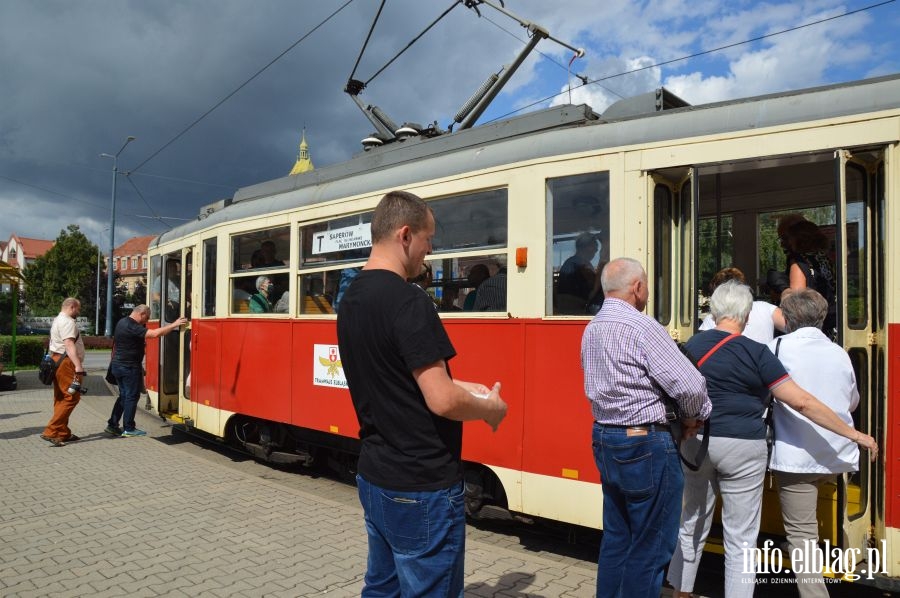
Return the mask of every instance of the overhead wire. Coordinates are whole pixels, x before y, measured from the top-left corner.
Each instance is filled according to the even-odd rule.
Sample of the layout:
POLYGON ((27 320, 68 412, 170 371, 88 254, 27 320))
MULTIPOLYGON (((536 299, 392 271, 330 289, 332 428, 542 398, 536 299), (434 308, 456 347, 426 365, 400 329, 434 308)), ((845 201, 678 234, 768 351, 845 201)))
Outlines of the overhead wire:
POLYGON ((448 8, 422 31, 382 67, 365 82, 363 86, 366 86, 385 70, 389 66, 404 53, 426 33, 448 14, 455 7, 460 4, 459 0, 455 0, 452 5, 448 8))
MULTIPOLYGON (((521 42, 524 44, 527 42, 517 35, 488 17, 481 16, 486 20, 493 25, 508 35, 521 42)), ((535 48, 535 51, 543 57, 568 73, 570 72, 570 68, 564 65, 551 56, 535 48)), ((625 98, 621 94, 607 87, 599 85, 604 89, 610 93, 619 97, 620 98, 625 98)), ((570 61, 570 65, 573 60, 579 56, 575 55, 570 61)))
MULTIPOLYGON (((575 89, 635 73, 685 60, 689 60, 694 58, 747 44, 796 31, 802 29, 870 10, 895 2, 897 0, 885 0, 885 1, 843 13, 779 31, 759 36, 739 42, 728 44, 711 49, 633 69, 595 79, 579 85, 575 89)), ((569 92, 565 90, 536 101, 491 119, 485 122, 494 122, 544 103, 569 92)))
POLYGON ((171 231, 171 226, 162 221, 160 217, 155 211, 138 188, 132 179, 131 180, 130 172, 125 172, 124 175, 126 179, 140 198, 150 211, 153 216, 152 217, 158 221, 164 226, 171 231))
POLYGON ((268 63, 260 69, 186 127, 171 139, 136 166, 130 172, 136 172, 198 124, 218 108, 298 45, 320 28, 355 0, 348 0, 322 21, 301 37, 268 63))

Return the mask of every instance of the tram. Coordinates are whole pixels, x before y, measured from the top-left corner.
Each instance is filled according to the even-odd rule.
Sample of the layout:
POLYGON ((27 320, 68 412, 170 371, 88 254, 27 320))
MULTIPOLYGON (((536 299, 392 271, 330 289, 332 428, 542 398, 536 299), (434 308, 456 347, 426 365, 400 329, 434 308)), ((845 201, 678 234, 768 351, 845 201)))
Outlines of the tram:
MULTIPOLYGON (((240 445, 261 459, 282 463, 324 460, 352 469, 358 447, 358 428, 337 347, 335 319, 342 285, 364 264, 370 244, 368 225, 376 202, 390 189, 406 189, 429 201, 437 221, 429 289, 458 354, 452 361, 454 376, 489 384, 501 380, 509 414, 496 433, 477 421, 463 426, 468 505, 471 513, 490 503, 526 515, 597 528, 602 524, 601 482, 590 451, 591 412, 581 384, 580 341, 591 309, 558 292, 558 272, 580 235, 590 233, 601 243, 596 261, 629 255, 646 265, 652 290, 647 310, 680 342, 694 334, 702 318, 707 281, 719 267, 739 266, 758 295, 766 296, 766 272, 785 268, 775 231, 779 215, 800 212, 830 235, 838 279, 838 335, 855 368, 861 397, 855 426, 877 438, 885 456, 874 465, 863 459, 858 473, 844 476, 819 496, 820 537, 845 550, 879 548, 878 584, 900 577, 900 450, 891 430, 900 423, 900 264, 886 258, 900 254, 900 75, 692 107, 664 88, 615 104, 599 115, 586 105, 566 105, 443 135, 412 129, 388 143, 369 146, 348 162, 243 188, 233 197, 204 208, 198 218, 158 237, 150 246, 151 326, 165 325, 183 314, 191 321, 180 333, 148 341, 146 385, 155 411, 185 426, 240 445), (465 309, 465 297, 476 288, 469 275, 479 263, 504 282, 505 300, 475 311, 465 309), (273 281, 280 307, 271 313, 251 313, 248 299, 261 275, 273 281), (258 253, 265 242, 270 253, 262 262, 258 253)), ((767 483, 762 532, 783 534, 777 498, 767 483)))

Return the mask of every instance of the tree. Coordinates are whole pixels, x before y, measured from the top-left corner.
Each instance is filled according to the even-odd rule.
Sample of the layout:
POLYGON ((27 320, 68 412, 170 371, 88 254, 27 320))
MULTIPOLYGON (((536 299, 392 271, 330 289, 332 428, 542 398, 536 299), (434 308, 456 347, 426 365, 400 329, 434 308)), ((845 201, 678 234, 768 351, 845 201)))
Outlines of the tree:
MULTIPOLYGON (((77 225, 71 223, 66 230, 62 230, 53 247, 49 251, 26 266, 23 272, 26 281, 25 288, 25 301, 33 315, 53 316, 57 314, 63 299, 71 296, 79 299, 82 303, 82 314, 91 317, 95 312, 97 284, 97 262, 98 248, 82 233, 77 225)), ((105 300, 105 274, 101 271, 101 309, 105 300)))

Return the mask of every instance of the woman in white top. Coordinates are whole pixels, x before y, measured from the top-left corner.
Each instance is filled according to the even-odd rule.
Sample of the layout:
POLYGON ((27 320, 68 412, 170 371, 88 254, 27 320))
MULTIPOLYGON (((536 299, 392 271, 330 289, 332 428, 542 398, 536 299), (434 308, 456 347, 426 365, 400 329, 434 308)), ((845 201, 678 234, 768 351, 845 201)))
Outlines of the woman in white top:
MULTIPOLYGON (((742 334, 747 337, 763 344, 767 344, 774 339, 774 329, 783 331, 785 327, 781 309, 765 301, 753 301, 752 307, 742 334)), ((729 280, 736 280, 742 284, 746 284, 745 276, 739 268, 730 267, 723 269, 716 273, 710 282, 710 292, 714 291, 720 285, 729 280)), ((700 331, 713 329, 716 325, 711 313, 701 322, 700 331)))
MULTIPOLYGON (((818 533, 816 511, 819 485, 834 480, 836 474, 858 471, 859 451, 856 443, 820 427, 785 404, 776 400, 774 406, 775 443, 769 468, 776 472, 785 529, 792 556, 803 558, 818 541, 818 533)), ((827 299, 813 289, 790 291, 782 301, 783 314, 789 333, 768 344, 795 382, 832 409, 841 420, 850 426, 855 426, 851 414, 857 407, 859 399, 854 372, 849 356, 840 346, 834 344, 820 329, 828 311, 827 299)), ((801 598, 827 598, 829 594, 821 573, 821 566, 792 559, 790 568, 798 577, 797 587, 801 598)))

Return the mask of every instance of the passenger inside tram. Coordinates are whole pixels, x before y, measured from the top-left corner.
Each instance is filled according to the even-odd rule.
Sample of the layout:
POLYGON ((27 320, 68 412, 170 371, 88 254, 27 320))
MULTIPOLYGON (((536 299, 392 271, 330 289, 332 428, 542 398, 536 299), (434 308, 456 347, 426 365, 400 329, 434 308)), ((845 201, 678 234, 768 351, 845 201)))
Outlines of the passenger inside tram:
POLYGON ((557 292, 557 313, 562 314, 583 315, 589 313, 596 313, 602 303, 603 295, 600 288, 600 275, 603 267, 608 260, 601 259, 595 268, 592 262, 600 250, 600 242, 594 233, 583 232, 575 240, 575 253, 566 260, 559 270, 557 292))

